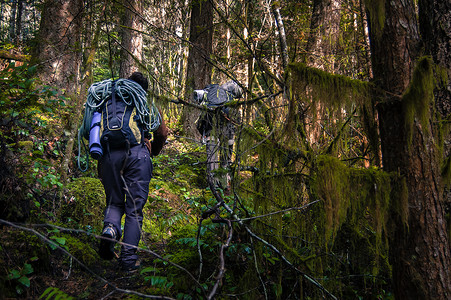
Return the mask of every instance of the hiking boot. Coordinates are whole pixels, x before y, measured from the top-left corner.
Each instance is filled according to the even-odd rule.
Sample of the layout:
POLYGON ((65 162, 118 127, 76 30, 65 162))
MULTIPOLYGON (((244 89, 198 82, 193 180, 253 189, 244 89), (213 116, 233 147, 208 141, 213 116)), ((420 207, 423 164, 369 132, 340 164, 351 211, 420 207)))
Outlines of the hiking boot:
POLYGON ((124 272, 129 273, 133 273, 137 271, 141 266, 141 265, 140 261, 136 260, 135 262, 126 263, 122 262, 120 262, 121 270, 124 272))
POLYGON ((115 230, 113 225, 111 224, 107 224, 109 225, 105 226, 102 232, 101 236, 103 237, 100 242, 99 253, 99 254, 102 259, 109 260, 113 259, 115 257, 114 246, 116 242, 111 240, 116 240, 116 230, 115 230), (105 238, 107 239, 102 239, 105 238))

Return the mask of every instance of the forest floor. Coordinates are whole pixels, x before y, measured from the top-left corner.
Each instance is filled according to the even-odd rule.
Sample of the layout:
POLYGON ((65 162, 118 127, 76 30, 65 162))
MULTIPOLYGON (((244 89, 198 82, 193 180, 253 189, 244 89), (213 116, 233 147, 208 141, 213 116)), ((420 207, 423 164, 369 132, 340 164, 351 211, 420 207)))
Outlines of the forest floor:
MULTIPOLYGON (((121 270, 116 259, 109 261, 103 260, 97 255, 99 227, 93 229, 93 234, 89 234, 80 223, 78 228, 70 227, 55 215, 47 220, 40 218, 44 223, 25 224, 14 226, 4 226, 0 230, 0 292, 0 299, 86 299, 105 299, 144 298, 144 295, 166 295, 172 297, 178 297, 168 290, 173 284, 166 278, 168 263, 161 259, 167 255, 167 241, 171 238, 172 232, 184 226, 195 225, 195 218, 190 215, 192 208, 186 203, 186 199, 197 199, 194 195, 204 193, 205 185, 202 151, 198 148, 185 149, 175 140, 169 142, 160 158, 154 160, 154 177, 151 182, 150 200, 145 209, 143 238, 138 251, 142 267, 134 273, 126 273, 121 270), (160 258, 155 257, 153 253, 159 254, 160 258)), ((116 245, 116 252, 119 252, 120 245, 116 245)), ((96 220, 101 220, 102 216, 98 216, 96 220)), ((184 251, 181 247, 176 251, 184 251)))
MULTIPOLYGON (((152 294, 152 292, 160 292, 159 289, 152 288, 151 280, 147 271, 159 269, 163 266, 162 262, 156 264, 154 256, 144 251, 138 251, 141 263, 141 268, 134 272, 126 272, 122 271, 116 259, 109 261, 101 260, 98 256, 88 265, 80 263, 74 260, 84 260, 76 254, 71 258, 60 249, 50 251, 44 246, 39 246, 32 236, 15 229, 4 227, 0 233, 1 245, 1 251, 3 255, 3 261, 10 270, 10 274, 17 270, 21 277, 11 279, 3 282, 0 295, 0 299, 38 299, 47 289, 52 287, 42 299, 70 299, 69 295, 78 299, 122 299, 134 294, 152 294), (31 266, 31 272, 26 274, 27 264, 31 266), (29 278, 29 285, 25 282, 22 276, 29 278), (47 298, 52 290, 54 295, 47 298), (23 238, 31 240, 31 242, 25 242, 23 238), (55 297, 60 294, 60 298, 55 297)), ((148 245, 154 251, 160 255, 164 255, 165 246, 161 244, 148 245)), ((97 248, 96 243, 85 247, 97 248)))

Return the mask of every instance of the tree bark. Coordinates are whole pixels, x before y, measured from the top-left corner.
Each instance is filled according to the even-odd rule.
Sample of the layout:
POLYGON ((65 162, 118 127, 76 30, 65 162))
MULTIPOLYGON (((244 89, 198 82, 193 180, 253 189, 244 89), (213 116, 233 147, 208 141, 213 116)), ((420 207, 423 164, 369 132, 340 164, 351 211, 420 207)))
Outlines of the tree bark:
POLYGON ((9 38, 11 41, 15 40, 15 33, 16 19, 17 1, 12 1, 11 7, 11 11, 9 23, 9 38))
POLYGON ((437 107, 443 118, 445 118, 450 115, 451 111, 451 49, 450 45, 451 39, 451 2, 447 0, 437 0, 433 1, 429 0, 419 0, 420 13, 419 17, 420 23, 420 30, 427 53, 432 56, 434 62, 446 71, 448 79, 447 84, 440 86, 436 89, 434 94, 437 107))
POLYGON ((82 0, 47 0, 44 4, 42 12, 37 45, 34 49, 33 54, 33 60, 37 60, 40 64, 40 70, 39 74, 42 80, 48 84, 57 86, 63 89, 69 94, 75 94, 78 86, 79 70, 81 60, 80 33, 82 21, 81 16, 82 4, 82 0))
MULTIPOLYGON (((190 33, 190 45, 188 58, 186 84, 185 99, 191 102, 192 94, 194 89, 202 89, 207 85, 211 83, 211 78, 212 66, 208 61, 212 52, 213 26, 213 7, 211 1, 199 0, 193 0, 191 4, 190 33)), ((195 124, 195 122, 199 115, 199 112, 185 105, 182 113, 181 120, 183 127, 184 134, 190 137, 199 137, 195 124)))
MULTIPOLYGON (((436 64, 445 71, 448 79, 447 82, 441 82, 439 86, 434 90, 434 96, 436 108, 441 117, 442 122, 449 121, 451 112, 451 50, 450 46, 451 40, 451 2, 447 0, 439 0, 433 1, 419 0, 420 16, 419 15, 420 24, 420 31, 428 54, 431 55, 434 62, 436 64)), ((443 133, 443 145, 439 145, 443 148, 441 160, 445 161, 450 158, 451 148, 451 133, 445 129, 443 133)), ((451 192, 449 186, 444 191, 443 199, 444 199, 445 210, 451 210, 451 192)), ((451 217, 448 212, 447 226, 449 243, 451 243, 451 217)))
POLYGON ((431 133, 431 128, 424 128, 420 122, 414 121, 412 132, 409 133, 406 126, 406 117, 402 95, 411 80, 415 62, 419 53, 420 40, 413 1, 385 1, 383 16, 377 16, 373 13, 368 14, 371 20, 370 36, 374 82, 378 90, 383 92, 376 96, 380 130, 383 165, 385 171, 397 173, 400 177, 399 185, 406 188, 405 194, 399 189, 395 191, 398 197, 392 197, 392 232, 390 238, 390 261, 393 267, 393 285, 396 299, 450 299, 450 278, 451 258, 446 233, 440 181, 439 166, 434 137, 431 133), (380 20, 384 18, 383 27, 376 27, 374 20, 380 20), (412 133, 412 140, 408 137, 412 133))
POLYGON ((121 54, 121 61, 119 75, 122 78, 126 78, 139 69, 137 62, 142 62, 142 50, 143 44, 142 29, 143 27, 141 19, 143 7, 142 1, 136 0, 123 0, 124 9, 125 9, 123 20, 121 54))

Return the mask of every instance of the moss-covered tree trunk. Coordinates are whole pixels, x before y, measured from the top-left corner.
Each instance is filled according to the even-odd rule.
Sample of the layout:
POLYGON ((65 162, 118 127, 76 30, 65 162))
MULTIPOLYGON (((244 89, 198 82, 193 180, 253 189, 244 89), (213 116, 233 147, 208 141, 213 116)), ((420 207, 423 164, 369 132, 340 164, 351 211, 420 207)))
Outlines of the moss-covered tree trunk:
MULTIPOLYGON (((212 65, 208 61, 212 52, 213 26, 213 9, 211 1, 199 0, 192 0, 191 4, 190 35, 189 39, 190 43, 187 67, 186 85, 185 96, 186 101, 190 101, 192 93, 194 89, 202 89, 211 82, 212 65)), ((195 122, 200 113, 186 105, 183 110, 180 122, 182 122, 184 134, 191 137, 200 136, 196 129, 195 122)))
MULTIPOLYGON (((441 81, 434 91, 434 96, 436 108, 441 117, 439 131, 443 136, 440 142, 441 156, 443 160, 445 183, 448 185, 444 192, 444 200, 445 210, 451 211, 451 192, 450 188, 451 182, 451 134, 449 124, 451 120, 451 51, 450 43, 451 39, 451 1, 447 0, 439 0, 435 1, 423 0, 419 0, 420 12, 420 30, 428 54, 432 56, 433 62, 439 66, 441 75, 448 78, 441 78, 441 81)), ((448 236, 450 244, 451 242, 451 213, 447 213, 448 236)))
MULTIPOLYGON (((395 192, 397 197, 392 197, 392 212, 393 230, 390 237, 390 260, 393 267, 393 285, 396 299, 449 299, 451 295, 451 257, 446 233, 440 181, 439 164, 436 148, 436 141, 432 133, 429 111, 431 107, 431 92, 423 89, 427 86, 414 83, 417 93, 405 92, 412 80, 415 66, 418 60, 420 41, 414 5, 413 1, 367 1, 371 25, 370 34, 374 80, 379 93, 376 98, 379 117, 383 167, 387 171, 399 174, 398 188, 395 192), (414 106, 418 108, 415 114, 406 113, 414 106)), ((423 82, 428 82, 432 72, 427 72, 431 68, 429 60, 421 60, 420 67, 424 70, 415 75, 423 82)))

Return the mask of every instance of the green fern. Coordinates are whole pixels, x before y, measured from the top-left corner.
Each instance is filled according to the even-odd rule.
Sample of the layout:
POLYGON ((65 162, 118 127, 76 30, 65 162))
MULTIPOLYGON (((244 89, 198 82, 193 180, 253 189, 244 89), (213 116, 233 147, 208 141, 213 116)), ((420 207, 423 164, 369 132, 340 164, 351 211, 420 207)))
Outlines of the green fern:
POLYGON ((62 300, 71 300, 75 299, 64 292, 60 290, 56 287, 48 287, 44 292, 39 298, 40 299, 51 300, 49 299, 62 300))

